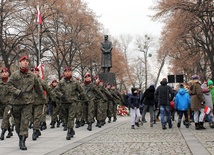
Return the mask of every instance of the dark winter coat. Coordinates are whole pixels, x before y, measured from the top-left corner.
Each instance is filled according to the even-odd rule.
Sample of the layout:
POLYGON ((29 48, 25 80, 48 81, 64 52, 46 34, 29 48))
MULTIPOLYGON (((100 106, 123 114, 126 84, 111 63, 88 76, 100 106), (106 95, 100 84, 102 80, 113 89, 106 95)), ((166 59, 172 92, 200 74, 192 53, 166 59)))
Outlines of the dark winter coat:
POLYGON ((154 95, 155 91, 155 90, 154 86, 151 86, 147 89, 146 90, 143 95, 142 102, 143 100, 143 104, 148 105, 152 105, 152 107, 155 103, 154 95))
POLYGON ((167 81, 161 81, 161 85, 159 86, 158 87, 155 92, 155 97, 157 100, 159 106, 163 105, 162 106, 170 105, 170 101, 172 100, 173 92, 172 88, 171 87, 167 85, 167 81))
POLYGON ((133 94, 129 96, 128 101, 129 107, 133 109, 135 108, 139 108, 140 107, 140 103, 139 96, 137 94, 133 94))

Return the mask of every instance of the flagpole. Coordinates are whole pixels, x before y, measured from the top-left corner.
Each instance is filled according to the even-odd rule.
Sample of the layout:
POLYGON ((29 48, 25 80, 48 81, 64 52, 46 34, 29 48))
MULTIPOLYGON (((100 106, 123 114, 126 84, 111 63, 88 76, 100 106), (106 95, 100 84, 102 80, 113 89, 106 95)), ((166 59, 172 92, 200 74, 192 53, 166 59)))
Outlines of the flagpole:
MULTIPOLYGON (((37 21, 38 29, 38 61, 40 65, 40 25, 37 21)), ((36 7, 39 8, 39 5, 36 7)))

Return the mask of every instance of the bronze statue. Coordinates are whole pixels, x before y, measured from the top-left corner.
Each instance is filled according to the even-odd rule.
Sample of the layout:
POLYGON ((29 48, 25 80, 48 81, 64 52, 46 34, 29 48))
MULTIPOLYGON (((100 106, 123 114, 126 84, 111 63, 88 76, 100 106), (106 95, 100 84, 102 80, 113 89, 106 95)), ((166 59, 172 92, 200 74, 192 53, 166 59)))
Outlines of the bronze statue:
POLYGON ((110 72, 110 68, 112 67, 112 51, 111 53, 112 49, 112 44, 109 40, 108 42, 108 35, 104 35, 104 42, 101 43, 102 58, 101 59, 101 67, 103 70, 103 72, 110 72))

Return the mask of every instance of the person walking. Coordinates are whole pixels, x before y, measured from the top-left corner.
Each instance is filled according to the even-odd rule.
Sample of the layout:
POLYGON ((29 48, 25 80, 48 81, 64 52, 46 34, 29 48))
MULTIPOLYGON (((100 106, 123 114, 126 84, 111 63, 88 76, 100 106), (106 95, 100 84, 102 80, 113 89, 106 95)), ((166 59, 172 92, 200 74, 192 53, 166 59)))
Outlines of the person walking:
POLYGON ((198 75, 194 75, 193 74, 192 79, 189 83, 190 83, 190 88, 189 92, 191 99, 191 108, 194 112, 194 116, 195 128, 196 130, 205 129, 207 129, 202 125, 204 124, 203 120, 204 120, 205 113, 204 112, 205 104, 205 100, 203 94, 203 93, 199 79, 199 77, 198 75))
POLYGON ((12 73, 12 74, 9 79, 8 84, 11 90, 14 94, 13 99, 11 103, 13 104, 13 117, 14 117, 16 133, 18 134, 19 138, 19 146, 21 150, 27 150, 27 148, 25 144, 26 140, 28 137, 28 127, 30 119, 32 115, 32 106, 34 103, 34 97, 35 93, 39 93, 41 100, 42 98, 45 102, 45 98, 42 87, 39 82, 37 77, 31 72, 29 70, 29 60, 28 56, 22 56, 19 60, 20 69, 12 73))
POLYGON ((170 102, 172 99, 173 92, 171 87, 167 85, 167 79, 165 78, 164 77, 160 83, 162 85, 158 86, 158 87, 155 92, 155 97, 158 102, 158 104, 160 108, 161 120, 162 128, 163 130, 167 129, 166 126, 165 116, 167 119, 167 121, 169 128, 172 128, 172 123, 170 109, 170 102))
POLYGON ((180 85, 180 90, 179 88, 178 92, 175 97, 175 108, 178 112, 178 120, 177 127, 180 128, 183 115, 185 116, 185 122, 186 128, 189 128, 188 112, 188 110, 190 107, 190 97, 189 95, 184 88, 183 84, 180 85))
POLYGON ((139 126, 139 121, 141 116, 140 115, 140 109, 139 111, 140 104, 140 100, 138 95, 138 91, 137 88, 132 88, 131 90, 132 94, 130 95, 128 99, 128 103, 130 107, 131 121, 131 129, 135 129, 135 124, 138 128, 139 126))
POLYGON ((154 110, 155 100, 154 95, 155 89, 154 85, 150 85, 152 86, 149 86, 148 90, 147 88, 143 95, 142 99, 144 106, 142 114, 142 125, 144 120, 145 122, 145 117, 147 110, 149 111, 150 115, 150 127, 153 127, 154 115, 154 110))

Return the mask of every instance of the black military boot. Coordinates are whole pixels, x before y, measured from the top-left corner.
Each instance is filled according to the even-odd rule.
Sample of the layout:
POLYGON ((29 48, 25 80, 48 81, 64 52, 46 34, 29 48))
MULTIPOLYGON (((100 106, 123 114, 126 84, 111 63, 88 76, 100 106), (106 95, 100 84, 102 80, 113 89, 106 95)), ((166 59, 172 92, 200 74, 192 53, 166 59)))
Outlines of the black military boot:
POLYGON ((114 116, 113 122, 116 122, 117 118, 115 117, 114 116))
POLYGON ((69 128, 67 132, 67 134, 66 139, 68 140, 72 139, 70 138, 73 137, 73 135, 71 133, 71 129, 69 128))
POLYGON ((57 120, 56 124, 57 122, 57 127, 60 127, 60 120, 57 120))
POLYGON ((63 131, 67 131, 67 125, 64 125, 63 131))
POLYGON ((40 129, 43 130, 47 129, 47 125, 46 122, 42 122, 41 125, 40 129))
POLYGON ((40 130, 36 130, 37 138, 40 136, 41 136, 41 134, 40 130))
POLYGON ((9 126, 8 131, 8 136, 7 134, 6 138, 11 138, 9 137, 13 136, 12 130, 9 126))
POLYGON ((25 136, 20 136, 20 149, 23 150, 27 150, 27 148, 25 144, 26 138, 25 136))
POLYGON ((54 121, 51 122, 51 127, 49 128, 55 128, 55 126, 56 122, 54 121))
POLYGON ((92 131, 92 123, 91 122, 89 123, 88 124, 87 130, 92 131))
POLYGON ((2 131, 0 139, 3 140, 4 140, 4 136, 6 131, 6 129, 2 128, 2 131))
POLYGON ((75 134, 75 132, 73 128, 71 128, 71 134, 73 135, 72 138, 75 134))
POLYGON ((108 123, 111 123, 111 117, 108 117, 108 123))
POLYGON ((101 122, 103 121, 97 121, 97 127, 99 128, 103 127, 102 126, 101 122))
POLYGON ((84 126, 85 125, 85 121, 83 120, 81 120, 80 123, 81 126, 84 126))
POLYGON ((37 135, 37 131, 35 130, 33 130, 32 139, 33 140, 35 141, 36 140, 38 136, 37 135))
POLYGON ((76 121, 76 125, 75 128, 79 128, 80 126, 80 121, 76 121))

